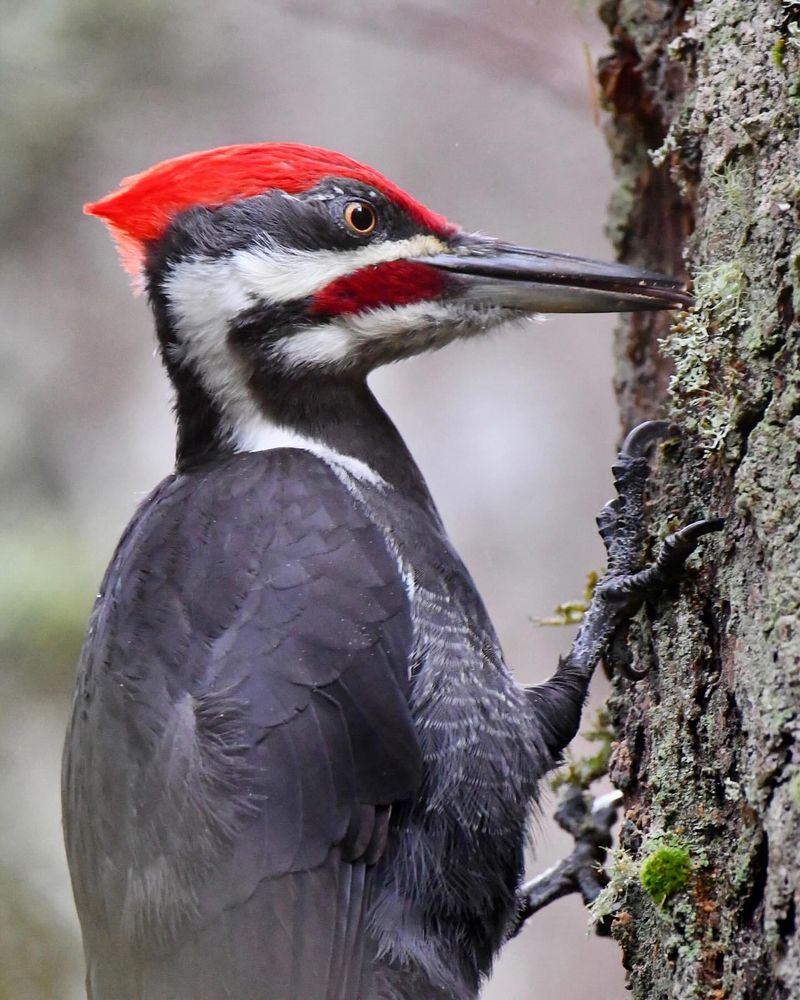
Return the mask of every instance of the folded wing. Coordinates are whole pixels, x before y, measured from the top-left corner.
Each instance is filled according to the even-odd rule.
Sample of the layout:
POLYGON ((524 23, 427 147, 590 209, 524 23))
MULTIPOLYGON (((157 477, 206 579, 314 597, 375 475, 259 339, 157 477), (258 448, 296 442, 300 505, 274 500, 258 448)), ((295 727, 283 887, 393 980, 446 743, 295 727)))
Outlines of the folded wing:
POLYGON ((326 465, 305 452, 289 450, 240 456, 166 480, 142 507, 120 544, 97 603, 85 645, 64 764, 65 833, 74 889, 84 934, 91 997, 95 1000, 217 1000, 223 998, 330 1000, 358 998, 365 969, 365 921, 376 860, 385 846, 392 804, 412 796, 420 779, 420 756, 407 702, 410 615, 398 568, 382 537, 326 465))

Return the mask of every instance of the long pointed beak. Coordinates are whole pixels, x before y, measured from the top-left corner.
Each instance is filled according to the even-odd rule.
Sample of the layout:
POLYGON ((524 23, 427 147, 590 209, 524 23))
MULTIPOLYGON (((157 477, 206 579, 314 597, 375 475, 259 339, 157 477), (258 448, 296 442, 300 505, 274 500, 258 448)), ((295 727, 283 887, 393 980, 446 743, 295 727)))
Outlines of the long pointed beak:
POLYGON ((486 240, 471 240, 453 252, 418 258, 419 262, 449 272, 453 294, 463 300, 485 305, 493 305, 528 313, 579 312, 619 312, 691 307, 693 299, 676 280, 660 274, 642 271, 618 263, 606 263, 579 257, 486 240))

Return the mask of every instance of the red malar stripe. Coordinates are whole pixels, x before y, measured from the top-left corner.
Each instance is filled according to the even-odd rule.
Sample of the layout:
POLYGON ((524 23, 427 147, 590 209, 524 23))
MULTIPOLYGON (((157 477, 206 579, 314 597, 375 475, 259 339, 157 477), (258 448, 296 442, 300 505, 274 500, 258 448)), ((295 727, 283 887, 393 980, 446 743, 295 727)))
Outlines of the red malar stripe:
POLYGON ((331 315, 352 314, 383 306, 397 306, 435 299, 441 295, 446 279, 441 272, 426 264, 403 260, 396 260, 366 267, 351 274, 335 280, 320 290, 314 297, 311 309, 312 313, 331 315))

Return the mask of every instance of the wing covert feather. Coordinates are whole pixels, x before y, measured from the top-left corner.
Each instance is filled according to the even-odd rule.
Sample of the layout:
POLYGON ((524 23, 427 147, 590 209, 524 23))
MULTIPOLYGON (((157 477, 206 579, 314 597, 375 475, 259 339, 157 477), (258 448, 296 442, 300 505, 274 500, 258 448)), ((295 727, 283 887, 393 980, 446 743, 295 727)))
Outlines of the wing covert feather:
POLYGON ((136 998, 254 996, 336 998, 360 980, 361 931, 372 870, 361 857, 347 863, 341 856, 361 816, 385 817, 386 807, 413 794, 420 779, 420 756, 407 699, 411 621, 400 574, 383 538, 325 464, 304 452, 289 450, 240 456, 165 480, 138 512, 117 550, 93 614, 82 658, 64 765, 65 832, 73 881, 98 999, 105 996, 102 969, 129 965, 139 984, 136 998), (260 941, 259 969, 272 969, 276 993, 237 992, 241 947, 250 950, 260 941), (220 993, 187 969, 205 967, 199 948, 217 964, 220 993), (280 993, 280 977, 304 991, 280 993), (179 968, 185 992, 173 992, 179 968), (299 930, 312 928, 318 944, 299 930))

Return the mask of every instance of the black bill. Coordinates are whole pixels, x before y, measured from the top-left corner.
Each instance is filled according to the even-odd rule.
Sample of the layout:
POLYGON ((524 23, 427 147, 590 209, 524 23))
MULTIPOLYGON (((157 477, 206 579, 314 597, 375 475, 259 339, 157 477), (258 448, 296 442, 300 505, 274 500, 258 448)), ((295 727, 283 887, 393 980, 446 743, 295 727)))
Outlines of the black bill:
POLYGON ((676 280, 661 274, 643 271, 617 263, 604 263, 595 260, 508 244, 477 240, 463 245, 454 252, 418 258, 420 262, 448 272, 453 278, 460 297, 472 302, 499 306, 526 312, 618 312, 691 307, 693 299, 676 280))

